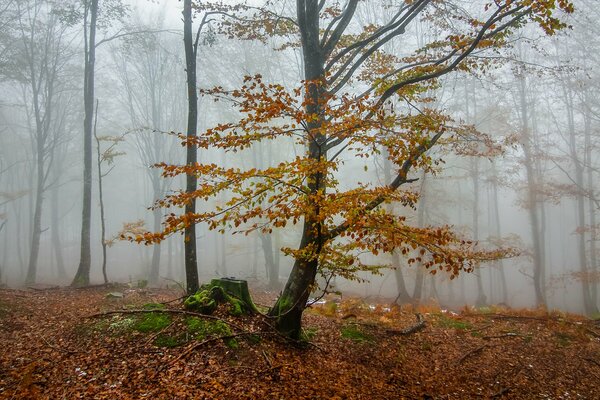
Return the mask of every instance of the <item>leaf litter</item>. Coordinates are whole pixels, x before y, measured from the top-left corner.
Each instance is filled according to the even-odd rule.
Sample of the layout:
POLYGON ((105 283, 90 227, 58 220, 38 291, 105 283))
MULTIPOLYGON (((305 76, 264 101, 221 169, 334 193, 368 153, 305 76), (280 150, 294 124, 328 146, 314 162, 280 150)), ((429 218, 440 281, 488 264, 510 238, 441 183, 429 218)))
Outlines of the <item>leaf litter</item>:
MULTIPOLYGON (((288 342, 273 331, 268 318, 259 315, 235 317, 219 311, 213 319, 184 314, 179 302, 160 304, 178 297, 178 293, 164 289, 123 289, 123 297, 107 297, 108 288, 97 287, 87 289, 0 290, 0 399, 418 399, 515 399, 546 398, 559 399, 600 399, 600 326, 594 321, 578 316, 540 310, 512 310, 504 308, 465 309, 458 313, 431 306, 413 307, 366 303, 360 299, 328 300, 314 305, 304 316, 305 343, 288 342)), ((274 294, 256 291, 252 294, 259 304, 270 304, 274 294)))

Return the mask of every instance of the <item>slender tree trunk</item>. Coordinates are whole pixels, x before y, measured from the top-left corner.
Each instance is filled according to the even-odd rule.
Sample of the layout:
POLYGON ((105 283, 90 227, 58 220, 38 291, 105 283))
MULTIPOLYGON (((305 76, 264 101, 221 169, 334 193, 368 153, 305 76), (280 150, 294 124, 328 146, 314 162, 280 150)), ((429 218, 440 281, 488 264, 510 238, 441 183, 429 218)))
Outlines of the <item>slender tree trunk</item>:
MULTIPOLYGON (((499 208, 498 188, 497 175, 496 169, 494 164, 492 164, 493 174, 492 191, 493 195, 492 202, 493 202, 494 232, 497 238, 500 239, 502 234, 500 215, 499 208)), ((504 264, 502 260, 498 260, 493 263, 498 273, 500 278, 501 288, 501 298, 503 303, 506 304, 508 303, 508 292, 506 276, 504 269, 504 264)))
POLYGON ((541 229, 536 189, 537 179, 534 167, 534 161, 531 146, 531 132, 529 132, 529 112, 526 94, 525 78, 521 76, 518 80, 519 82, 519 91, 521 115, 521 122, 522 138, 521 143, 525 158, 524 162, 526 171, 527 183, 527 207, 529 215, 533 244, 533 263, 534 271, 533 275, 536 303, 538 307, 544 307, 546 304, 545 291, 545 283, 543 279, 545 267, 543 257, 543 243, 542 236, 544 233, 541 229))
POLYGON ((588 107, 591 102, 586 92, 586 105, 584 117, 584 129, 585 141, 587 173, 587 186, 586 190, 589 194, 588 203, 589 225, 591 226, 590 240, 589 244, 590 260, 590 270, 592 273, 592 279, 590 280, 591 292, 591 305, 593 313, 598 313, 598 265, 597 248, 596 243, 598 239, 598 235, 596 230, 597 224, 596 209, 596 205, 594 201, 594 191, 595 185, 594 168, 591 167, 593 161, 592 156, 592 140, 591 117, 588 107))
MULTIPOLYGON (((417 223, 418 227, 425 227, 425 212, 427 205, 426 184, 427 180, 426 175, 423 171, 420 178, 421 182, 420 191, 420 197, 417 210, 417 223)), ((419 304, 421 301, 423 296, 424 276, 425 273, 420 262, 416 267, 416 274, 415 283, 413 291, 412 300, 414 304, 419 304)))
MULTIPOLYGON (((472 158, 471 176, 473 184, 473 208, 472 217, 473 239, 477 243, 479 240, 479 212, 480 194, 479 183, 480 185, 479 176, 479 160, 476 156, 472 158)), ((480 307, 487 304, 487 297, 484 289, 482 273, 482 269, 478 268, 476 272, 477 292, 476 306, 480 307)))
MULTIPOLYGON (((84 80, 84 108, 85 112, 84 123, 84 150, 83 193, 81 239, 80 260, 77 272, 72 282, 72 286, 84 286, 89 285, 90 279, 91 255, 91 208, 92 186, 92 142, 94 111, 94 94, 96 35, 96 29, 99 0, 90 0, 89 7, 90 22, 89 25, 89 33, 85 34, 85 51, 84 80)), ((88 10, 86 6, 86 16, 84 19, 84 31, 87 31, 87 14, 88 10)))
POLYGON ((41 219, 43 198, 44 186, 44 152, 42 143, 38 143, 37 150, 37 174, 35 196, 35 204, 33 220, 31 248, 26 279, 26 284, 31 284, 36 282, 37 264, 39 252, 41 232, 41 219))
MULTIPOLYGON (((197 136, 198 103, 198 98, 196 84, 196 57, 197 43, 194 43, 192 32, 192 0, 184 0, 183 19, 184 17, 184 42, 186 63, 188 106, 187 137, 193 137, 197 136)), ((193 294, 199 290, 199 282, 197 261, 196 238, 196 228, 194 224, 190 224, 185 228, 184 235, 184 252, 186 279, 186 290, 189 295, 193 294)), ((186 157, 186 165, 194 165, 197 163, 197 149, 194 145, 187 146, 186 157)), ((191 193, 195 191, 197 186, 197 177, 193 174, 186 174, 186 192, 191 193)), ((189 215, 195 213, 196 209, 196 202, 194 197, 191 195, 185 207, 185 213, 189 215)))
POLYGON ((61 233, 59 215, 59 189, 57 185, 63 167, 62 160, 56 160, 54 166, 54 172, 53 172, 55 184, 52 186, 50 196, 50 217, 51 237, 51 241, 57 269, 57 274, 60 281, 64 281, 67 277, 63 253, 63 247, 61 241, 61 233))
POLYGON ((589 269, 586 247, 586 235, 585 230, 586 222, 585 213, 586 215, 585 199, 583 191, 585 187, 584 178, 584 167, 581 160, 578 147, 575 126, 575 107, 572 90, 563 85, 564 96, 567 107, 567 113, 570 155, 571 160, 574 164, 575 172, 574 180, 578 189, 575 197, 576 203, 576 210, 578 226, 580 229, 577 240, 578 244, 578 254, 580 269, 582 275, 581 279, 583 303, 586 314, 590 315, 596 313, 598 309, 593 299, 592 290, 590 282, 589 269))
MULTIPOLYGON (((397 251, 393 251, 391 255, 392 267, 393 268, 396 281, 397 291, 395 302, 401 304, 412 302, 412 299, 408 292, 400 260, 400 256, 397 251)), ((391 163, 390 161, 387 150, 384 150, 382 154, 383 162, 383 171, 385 184, 389 184, 392 180, 391 163)), ((389 204, 388 209, 389 213, 393 211, 393 205, 389 204)))
POLYGON ((105 210, 103 192, 103 180, 104 176, 102 169, 102 157, 100 145, 100 141, 97 135, 97 122, 98 102, 96 102, 96 108, 93 131, 93 135, 95 139, 97 148, 97 163, 98 185, 98 192, 100 207, 101 235, 102 263, 101 267, 104 283, 108 283, 107 272, 107 254, 106 231, 105 210))

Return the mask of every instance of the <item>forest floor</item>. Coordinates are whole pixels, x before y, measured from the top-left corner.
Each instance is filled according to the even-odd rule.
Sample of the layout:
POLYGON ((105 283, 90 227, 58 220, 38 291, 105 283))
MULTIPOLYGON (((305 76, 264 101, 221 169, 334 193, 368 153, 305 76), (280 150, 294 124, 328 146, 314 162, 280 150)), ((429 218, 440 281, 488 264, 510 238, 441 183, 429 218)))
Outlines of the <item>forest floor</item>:
MULTIPOLYGON (((376 399, 600 399, 600 323, 579 316, 524 310, 518 311, 498 308, 466 309, 459 313, 425 307, 418 309, 367 304, 357 299, 329 302, 313 307, 304 314, 304 342, 290 342, 274 333, 268 318, 261 316, 230 317, 226 310, 219 310, 219 319, 209 319, 178 313, 182 309, 179 300, 157 305, 177 298, 180 294, 174 290, 110 288, 98 287, 89 289, 0 290, 0 399, 376 399), (415 310, 421 313, 425 326, 416 326, 415 310)), ((276 294, 254 290, 253 295, 258 304, 270 304, 276 294)))

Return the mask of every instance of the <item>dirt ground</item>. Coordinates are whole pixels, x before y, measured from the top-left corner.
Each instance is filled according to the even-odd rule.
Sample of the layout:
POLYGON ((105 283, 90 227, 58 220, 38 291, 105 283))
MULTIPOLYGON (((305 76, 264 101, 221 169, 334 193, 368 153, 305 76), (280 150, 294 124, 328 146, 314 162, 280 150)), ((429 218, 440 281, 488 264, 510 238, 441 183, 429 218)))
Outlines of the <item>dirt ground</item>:
MULTIPOLYGON (((305 341, 292 343, 274 333, 269 318, 260 315, 235 317, 220 309, 216 320, 181 314, 181 301, 168 302, 162 310, 155 304, 177 299, 181 294, 171 290, 96 287, 86 289, 0 290, 0 399, 600 399, 600 324, 582 317, 541 311, 486 308, 455 313, 434 308, 391 307, 364 303, 358 299, 331 301, 315 306, 305 313, 305 341), (417 325, 416 312, 423 316, 424 326, 417 325)), ((270 304, 275 294, 253 291, 257 304, 270 304)))

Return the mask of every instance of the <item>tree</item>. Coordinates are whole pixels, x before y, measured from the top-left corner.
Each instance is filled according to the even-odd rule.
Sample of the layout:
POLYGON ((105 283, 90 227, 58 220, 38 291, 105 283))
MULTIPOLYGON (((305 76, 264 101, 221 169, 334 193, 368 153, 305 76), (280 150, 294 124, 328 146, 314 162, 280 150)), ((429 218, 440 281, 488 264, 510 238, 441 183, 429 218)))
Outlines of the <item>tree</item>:
POLYGON ((83 95, 84 99, 83 150, 84 165, 83 172, 83 194, 80 260, 76 274, 72 282, 72 286, 87 286, 90 281, 91 255, 91 211, 92 189, 92 155, 93 151, 92 144, 94 113, 95 89, 95 74, 96 50, 99 45, 115 38, 119 35, 97 41, 96 36, 99 23, 100 27, 110 25, 113 19, 122 17, 128 9, 123 6, 119 0, 106 0, 104 6, 104 18, 99 20, 100 0, 83 0, 83 10, 82 14, 76 7, 67 8, 63 16, 67 20, 72 21, 76 20, 83 21, 84 41, 84 76, 83 95))
POLYGON ((29 130, 31 135, 35 182, 33 192, 34 202, 29 258, 26 279, 26 283, 34 283, 36 279, 42 224, 44 194, 50 185, 49 178, 56 150, 64 128, 60 116, 60 102, 63 96, 64 83, 61 76, 71 56, 67 43, 67 28, 61 24, 54 12, 54 4, 36 0, 30 0, 16 3, 12 14, 14 18, 14 44, 6 47, 11 49, 2 71, 2 75, 21 84, 29 130))
POLYGON ((83 146, 84 165, 83 172, 83 194, 82 217, 80 259, 77 271, 72 283, 73 286, 89 286, 91 262, 91 208, 92 186, 92 142, 94 111, 94 105, 96 45, 96 36, 99 0, 84 1, 84 16, 83 20, 84 26, 84 114, 83 135, 84 139, 83 146))
MULTIPOLYGON (((408 258, 408 264, 421 264, 432 271, 446 270, 454 276, 461 271, 470 271, 478 262, 504 255, 502 251, 475 250, 473 243, 460 237, 449 227, 413 227, 408 216, 390 214, 384 206, 393 201, 413 209, 418 197, 409 174, 414 168, 433 173, 440 162, 426 153, 444 137, 460 134, 461 127, 440 111, 427 107, 432 97, 426 93, 441 85, 443 76, 453 71, 477 71, 489 66, 486 59, 469 57, 504 47, 510 30, 530 20, 536 21, 549 35, 565 26, 552 15, 555 4, 543 1, 503 1, 471 5, 478 18, 449 1, 417 0, 384 5, 386 21, 362 26, 354 17, 362 2, 349 0, 341 8, 326 1, 297 0, 294 15, 277 14, 269 9, 236 6, 220 12, 226 15, 220 31, 247 38, 259 38, 264 35, 298 35, 299 41, 282 43, 282 48, 299 45, 304 64, 303 75, 298 86, 288 89, 278 83, 265 83, 260 75, 246 77, 241 88, 232 91, 219 87, 201 92, 218 100, 231 100, 243 116, 238 122, 219 124, 195 138, 181 135, 185 145, 203 148, 221 148, 231 152, 243 152, 260 140, 292 140, 303 150, 296 158, 265 168, 222 167, 212 164, 162 165, 164 177, 182 174, 201 178, 196 190, 172 194, 157 204, 166 207, 186 207, 186 213, 166 215, 164 231, 130 238, 141 242, 154 243, 177 231, 205 221, 212 230, 231 226, 241 232, 267 231, 290 224, 302 224, 302 236, 297 249, 283 249, 296 260, 284 290, 269 312, 279 331, 292 337, 299 337, 301 318, 318 273, 355 278, 358 271, 379 269, 363 262, 360 254, 399 251, 408 258), (381 46, 408 34, 413 21, 420 18, 425 22, 441 24, 440 38, 406 54, 386 54, 381 46), (395 170, 391 181, 380 187, 360 173, 360 160, 386 149, 395 170), (227 204, 207 211, 191 212, 188 207, 194 199, 212 199, 224 191, 230 195, 227 204), (403 104, 390 111, 385 106, 394 95, 403 104), (349 170, 352 180, 340 176, 349 170)), ((560 2, 556 7, 568 12, 573 11, 570 2, 560 2)))
MULTIPOLYGON (((187 138, 192 139, 197 138, 198 102, 198 96, 196 82, 196 63, 199 35, 196 36, 196 40, 194 42, 192 28, 193 20, 191 0, 184 0, 184 7, 183 11, 184 23, 184 43, 186 63, 187 89, 188 103, 187 138)), ((195 224, 187 224, 184 229, 184 258, 186 278, 186 291, 189 296, 198 291, 199 287, 196 245, 196 235, 195 224)), ((186 192, 189 196, 188 200, 185 204, 185 213, 192 216, 196 211, 196 202, 195 197, 191 194, 195 193, 197 184, 197 178, 195 174, 188 174, 186 177, 186 192)), ((195 146, 188 146, 186 154, 186 165, 191 169, 197 164, 197 150, 195 146)))

